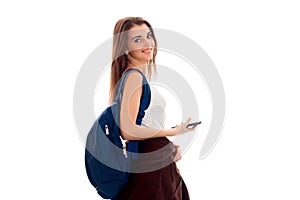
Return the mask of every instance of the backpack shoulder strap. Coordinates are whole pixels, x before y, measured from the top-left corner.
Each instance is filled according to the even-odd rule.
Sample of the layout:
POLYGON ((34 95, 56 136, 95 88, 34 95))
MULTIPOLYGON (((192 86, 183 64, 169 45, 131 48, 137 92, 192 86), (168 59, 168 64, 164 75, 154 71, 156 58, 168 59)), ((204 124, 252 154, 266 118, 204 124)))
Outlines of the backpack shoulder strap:
POLYGON ((125 81, 128 76, 130 72, 134 71, 138 71, 143 77, 143 83, 145 78, 143 73, 139 70, 135 68, 129 68, 123 75, 121 78, 117 93, 116 94, 114 100, 114 102, 118 102, 116 101, 119 99, 123 89, 125 82, 125 81))

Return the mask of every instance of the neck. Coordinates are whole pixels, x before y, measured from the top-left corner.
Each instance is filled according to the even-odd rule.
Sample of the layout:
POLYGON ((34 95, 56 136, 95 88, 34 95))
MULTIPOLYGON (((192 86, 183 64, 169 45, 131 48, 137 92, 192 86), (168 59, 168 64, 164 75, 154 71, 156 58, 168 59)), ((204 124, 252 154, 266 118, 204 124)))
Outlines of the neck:
POLYGON ((147 61, 146 63, 137 62, 133 61, 129 61, 127 68, 136 68, 142 72, 143 72, 145 76, 146 73, 146 66, 148 65, 147 61))

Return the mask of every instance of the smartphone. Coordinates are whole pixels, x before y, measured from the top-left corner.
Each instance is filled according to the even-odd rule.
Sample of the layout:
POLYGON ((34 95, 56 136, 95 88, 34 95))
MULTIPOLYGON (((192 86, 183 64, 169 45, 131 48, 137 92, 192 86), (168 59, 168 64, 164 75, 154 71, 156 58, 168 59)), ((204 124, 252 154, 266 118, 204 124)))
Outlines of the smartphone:
MULTIPOLYGON (((186 128, 190 128, 198 125, 202 123, 201 121, 197 122, 194 122, 187 125, 186 128)), ((174 126, 170 128, 174 128, 177 126, 174 126)))
POLYGON ((186 128, 191 128, 196 126, 202 123, 201 122, 200 120, 199 122, 197 122, 191 123, 186 126, 186 128))

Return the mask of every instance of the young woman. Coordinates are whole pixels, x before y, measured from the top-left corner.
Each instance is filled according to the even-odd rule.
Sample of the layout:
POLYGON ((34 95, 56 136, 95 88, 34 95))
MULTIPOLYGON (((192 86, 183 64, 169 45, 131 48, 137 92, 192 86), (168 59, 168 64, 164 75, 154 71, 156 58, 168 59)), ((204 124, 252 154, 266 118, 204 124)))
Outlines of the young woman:
MULTIPOLYGON (((116 24, 114 29, 113 50, 113 61, 111 65, 110 99, 110 103, 113 101, 117 84, 121 77, 127 70, 131 70, 125 82, 123 93, 121 98, 120 123, 121 134, 123 139, 129 141, 128 145, 136 143, 138 143, 138 153, 147 153, 156 151, 171 143, 165 136, 174 136, 194 130, 194 128, 186 128, 186 125, 190 122, 190 118, 185 122, 171 129, 163 129, 164 111, 164 103, 163 96, 156 90, 149 87, 147 79, 150 79, 153 71, 156 72, 155 59, 157 51, 157 44, 152 27, 147 21, 139 17, 128 17, 119 20, 116 24)), ((175 145, 174 147, 177 151, 172 156, 173 162, 161 168, 146 172, 138 173, 131 173, 128 184, 123 188, 116 198, 119 200, 144 200, 185 199, 189 199, 189 194, 176 166, 175 162, 181 159, 179 147, 175 145)), ((135 145, 131 145, 133 150, 135 145)))

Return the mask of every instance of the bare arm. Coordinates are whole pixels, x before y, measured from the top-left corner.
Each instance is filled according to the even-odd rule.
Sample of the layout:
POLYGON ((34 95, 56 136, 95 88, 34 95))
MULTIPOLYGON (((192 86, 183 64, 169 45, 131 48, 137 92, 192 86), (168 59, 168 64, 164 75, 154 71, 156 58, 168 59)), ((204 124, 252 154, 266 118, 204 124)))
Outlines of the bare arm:
POLYGON ((123 139, 128 140, 142 140, 150 138, 162 137, 167 136, 172 136, 189 131, 193 130, 195 128, 185 128, 186 124, 191 120, 189 118, 186 123, 182 123, 181 125, 176 126, 176 128, 168 129, 154 129, 136 125, 136 120, 139 109, 142 92, 142 88, 143 80, 142 76, 137 72, 133 72, 128 75, 123 90, 123 95, 121 104, 120 117, 120 128, 123 139))

